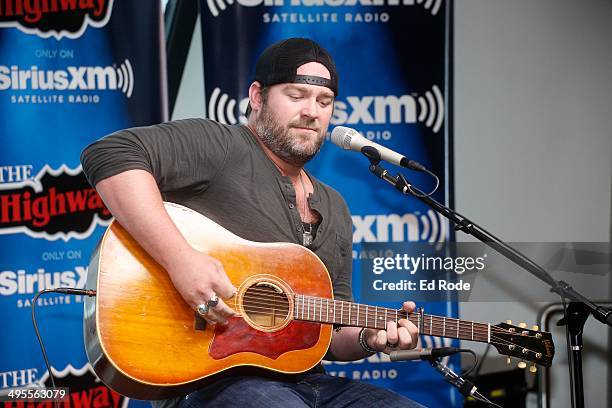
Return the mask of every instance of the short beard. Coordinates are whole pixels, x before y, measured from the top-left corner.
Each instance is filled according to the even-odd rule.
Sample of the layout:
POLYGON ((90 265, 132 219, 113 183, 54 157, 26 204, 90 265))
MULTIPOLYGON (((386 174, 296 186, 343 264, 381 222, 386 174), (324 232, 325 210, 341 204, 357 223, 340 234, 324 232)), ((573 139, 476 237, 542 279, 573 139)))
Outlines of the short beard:
POLYGON ((280 125, 264 101, 260 114, 255 123, 255 129, 264 145, 277 156, 287 163, 297 167, 302 167, 318 153, 323 143, 324 139, 319 128, 318 140, 310 147, 305 148, 299 145, 293 136, 289 133, 291 127, 312 127, 316 124, 314 120, 300 120, 299 123, 289 123, 286 128, 280 125))

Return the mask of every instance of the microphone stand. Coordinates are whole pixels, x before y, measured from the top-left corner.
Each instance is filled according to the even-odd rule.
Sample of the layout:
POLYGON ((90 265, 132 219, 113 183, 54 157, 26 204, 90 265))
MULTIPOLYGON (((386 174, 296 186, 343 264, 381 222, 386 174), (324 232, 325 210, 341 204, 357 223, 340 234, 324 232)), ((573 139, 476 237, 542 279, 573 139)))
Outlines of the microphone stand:
POLYGON ((429 195, 423 194, 410 184, 406 178, 400 173, 394 177, 387 170, 380 166, 381 157, 376 147, 366 146, 360 151, 366 156, 370 162, 369 170, 375 175, 390 184, 404 195, 412 195, 455 224, 455 230, 460 231, 473 236, 529 272, 550 286, 550 291, 558 294, 562 299, 566 298, 570 299, 569 312, 557 325, 567 325, 570 340, 568 344, 568 350, 570 370, 570 382, 572 386, 572 406, 584 408, 584 394, 582 376, 582 334, 585 322, 590 315, 604 324, 612 326, 612 311, 602 306, 597 305, 576 291, 567 283, 563 281, 557 281, 543 268, 517 250, 513 248, 478 225, 455 211, 432 199, 429 195))

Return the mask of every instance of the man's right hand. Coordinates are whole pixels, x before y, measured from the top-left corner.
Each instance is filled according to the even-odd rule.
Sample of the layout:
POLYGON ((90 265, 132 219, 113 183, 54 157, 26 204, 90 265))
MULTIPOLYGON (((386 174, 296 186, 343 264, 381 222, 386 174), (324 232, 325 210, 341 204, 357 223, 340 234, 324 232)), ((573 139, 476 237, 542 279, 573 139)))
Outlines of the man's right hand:
POLYGON ((194 249, 174 265, 168 268, 169 275, 175 287, 190 307, 194 310, 201 304, 205 304, 213 298, 215 294, 220 298, 217 305, 209 309, 208 313, 202 316, 211 324, 217 323, 226 324, 228 318, 237 313, 222 300, 232 298, 238 290, 233 286, 220 261, 194 249))
POLYGON ((211 323, 225 323, 228 317, 236 313, 221 300, 230 298, 236 293, 236 289, 232 284, 219 261, 192 248, 180 232, 165 210, 159 189, 152 175, 147 171, 136 169, 116 174, 97 183, 96 189, 113 215, 121 224, 157 262, 166 269, 176 289, 195 312, 198 305, 208 303, 216 293, 220 302, 206 314, 205 318, 211 323))

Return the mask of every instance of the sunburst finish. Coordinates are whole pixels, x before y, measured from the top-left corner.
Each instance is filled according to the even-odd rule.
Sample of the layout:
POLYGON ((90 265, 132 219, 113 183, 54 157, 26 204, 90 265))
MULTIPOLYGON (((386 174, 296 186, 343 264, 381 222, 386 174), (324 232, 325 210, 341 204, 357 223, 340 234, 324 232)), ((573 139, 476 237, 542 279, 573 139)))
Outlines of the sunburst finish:
POLYGON ((166 208, 175 223, 193 247, 220 260, 232 283, 239 288, 238 294, 226 302, 240 313, 227 327, 207 326, 204 331, 196 329, 196 316, 177 292, 165 270, 147 254, 119 223, 113 222, 104 236, 90 267, 88 283, 97 285, 97 298, 86 303, 86 335, 87 351, 94 368, 100 367, 98 374, 109 386, 126 395, 142 398, 159 398, 179 393, 196 386, 198 381, 232 367, 248 365, 289 373, 302 372, 317 364, 327 351, 331 337, 331 326, 293 320, 291 306, 281 301, 274 305, 274 317, 257 315, 255 310, 248 315, 249 304, 257 301, 257 295, 248 291, 271 291, 291 296, 292 292, 326 298, 332 298, 331 284, 327 270, 320 260, 308 250, 298 245, 285 243, 265 244, 243 240, 192 210, 167 202, 166 208))

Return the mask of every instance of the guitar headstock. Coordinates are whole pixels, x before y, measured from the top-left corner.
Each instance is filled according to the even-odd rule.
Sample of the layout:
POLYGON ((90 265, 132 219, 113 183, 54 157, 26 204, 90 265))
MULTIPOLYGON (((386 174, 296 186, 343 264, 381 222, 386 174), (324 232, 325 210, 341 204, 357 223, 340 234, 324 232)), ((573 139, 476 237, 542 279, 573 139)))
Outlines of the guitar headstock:
MULTIPOLYGON (((527 328, 526 324, 522 323, 518 326, 512 325, 509 320, 507 323, 502 323, 491 326, 491 334, 490 343, 497 349, 500 354, 518 358, 522 360, 529 361, 542 366, 550 367, 554 356, 554 345, 551 334, 548 332, 539 331, 536 325, 531 329, 527 328)), ((519 363, 519 367, 525 368, 526 364, 522 362, 523 364, 519 363)))

